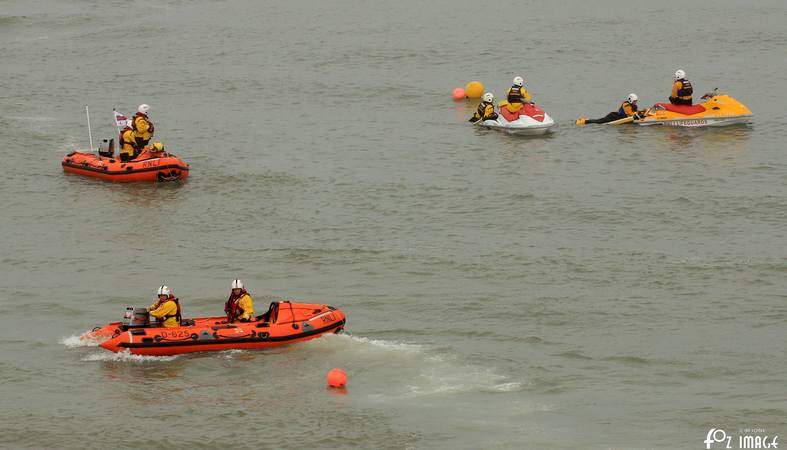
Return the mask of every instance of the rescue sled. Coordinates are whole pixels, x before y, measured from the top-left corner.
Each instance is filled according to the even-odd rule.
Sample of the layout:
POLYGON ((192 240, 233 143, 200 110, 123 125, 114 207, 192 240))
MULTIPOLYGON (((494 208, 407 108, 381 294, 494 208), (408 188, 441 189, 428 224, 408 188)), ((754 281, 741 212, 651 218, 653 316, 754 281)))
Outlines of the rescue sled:
POLYGON ((80 152, 76 151, 65 155, 62 161, 63 171, 115 182, 160 182, 184 180, 189 176, 189 165, 174 155, 164 152, 143 151, 137 158, 126 162, 114 157, 113 139, 104 141, 97 154, 80 152))
POLYGON ((643 119, 633 122, 643 126, 656 125, 687 127, 714 127, 750 123, 753 115, 750 109, 735 99, 727 95, 718 95, 714 92, 702 96, 705 101, 695 105, 676 105, 668 103, 657 103, 652 109, 650 114, 643 119))
POLYGON ((554 120, 546 113, 534 103, 514 104, 510 104, 506 101, 502 101, 498 104, 499 108, 498 120, 486 120, 479 124, 479 126, 505 131, 506 133, 518 135, 539 135, 544 134, 550 130, 555 124, 554 120))
POLYGON ((343 330, 346 319, 344 313, 334 307, 320 304, 306 304, 283 301, 271 303, 268 311, 249 322, 227 323, 226 316, 188 319, 182 319, 180 327, 164 328, 150 323, 148 311, 144 308, 127 308, 122 321, 110 323, 82 335, 80 339, 98 342, 101 347, 114 352, 128 351, 133 354, 159 356, 174 355, 192 352, 266 348, 313 339, 329 333, 337 333, 343 330))

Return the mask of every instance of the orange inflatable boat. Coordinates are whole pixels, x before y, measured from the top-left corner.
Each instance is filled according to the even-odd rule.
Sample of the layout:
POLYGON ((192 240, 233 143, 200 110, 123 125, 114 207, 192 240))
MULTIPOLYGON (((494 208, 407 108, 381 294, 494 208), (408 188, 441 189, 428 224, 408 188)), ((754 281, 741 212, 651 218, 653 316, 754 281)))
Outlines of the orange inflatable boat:
POLYGON ((158 152, 146 150, 133 160, 124 162, 112 156, 111 146, 108 154, 99 150, 99 154, 76 152, 69 153, 62 159, 62 168, 66 172, 98 178, 115 182, 160 182, 184 180, 189 176, 189 165, 175 156, 164 151, 158 152))
POLYGON ((328 333, 337 333, 343 330, 346 318, 340 310, 327 305, 294 303, 284 301, 271 303, 268 311, 249 322, 228 323, 225 316, 188 319, 181 320, 181 327, 165 328, 151 325, 145 308, 127 308, 123 321, 111 323, 84 334, 80 339, 98 341, 101 347, 114 352, 128 351, 132 354, 162 356, 204 351, 265 348, 313 339, 328 333))

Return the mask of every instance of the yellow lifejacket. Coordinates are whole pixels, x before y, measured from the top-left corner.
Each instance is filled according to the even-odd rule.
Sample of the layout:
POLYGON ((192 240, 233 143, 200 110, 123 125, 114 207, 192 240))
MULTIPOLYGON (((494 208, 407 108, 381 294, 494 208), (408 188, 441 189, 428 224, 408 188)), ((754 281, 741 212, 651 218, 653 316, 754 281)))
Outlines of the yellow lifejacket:
POLYGON ((627 116, 625 117, 631 116, 637 113, 637 109, 634 104, 631 103, 627 100, 621 104, 621 106, 618 111, 618 114, 622 116, 627 116))
POLYGON ((474 114, 474 118, 480 120, 485 120, 489 118, 494 117, 495 113, 494 106, 492 103, 485 102, 481 102, 478 107, 474 114))

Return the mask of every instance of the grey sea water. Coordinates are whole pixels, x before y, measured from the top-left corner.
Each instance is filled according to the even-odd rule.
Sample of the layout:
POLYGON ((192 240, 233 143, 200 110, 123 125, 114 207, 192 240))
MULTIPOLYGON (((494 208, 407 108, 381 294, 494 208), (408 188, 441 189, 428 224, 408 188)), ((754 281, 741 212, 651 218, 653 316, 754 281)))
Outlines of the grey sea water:
POLYGON ((81 448, 700 449, 709 429, 763 428, 770 435, 787 433, 785 374, 787 168, 785 111, 787 10, 783 1, 536 2, 188 1, 0 1, 0 135, 4 172, 0 180, 0 448, 81 448), (78 334, 119 317, 127 305, 149 305, 159 284, 167 283, 182 300, 186 316, 219 314, 234 276, 245 280, 260 310, 281 297, 334 305, 348 313, 347 334, 273 350, 152 358, 117 355, 79 344, 78 334), (185 184, 116 185, 64 174, 59 166, 63 153, 88 146, 83 105, 90 104, 94 138, 113 136, 112 107, 131 114, 139 103, 150 103, 158 139, 193 166, 185 184), (686 69, 698 95, 717 87, 753 109, 752 126, 704 130, 573 126, 575 117, 602 117, 633 91, 644 105, 666 100, 676 68, 686 69), (477 78, 499 97, 519 73, 537 102, 560 123, 554 134, 541 139, 522 139, 474 128, 465 123, 476 104, 450 101, 451 89, 477 78), (349 371, 346 396, 324 389, 324 375, 333 366, 349 371))

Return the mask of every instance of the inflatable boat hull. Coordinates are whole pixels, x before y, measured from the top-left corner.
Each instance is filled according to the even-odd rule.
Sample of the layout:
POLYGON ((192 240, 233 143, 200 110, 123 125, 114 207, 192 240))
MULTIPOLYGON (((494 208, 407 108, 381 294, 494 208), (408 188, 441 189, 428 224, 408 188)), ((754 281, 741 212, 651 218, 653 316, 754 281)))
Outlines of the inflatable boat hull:
POLYGON ((329 333, 337 333, 343 330, 346 320, 345 316, 340 310, 326 305, 281 302, 273 304, 269 312, 258 317, 256 321, 230 324, 226 322, 226 317, 215 317, 199 318, 182 321, 188 325, 173 328, 153 327, 126 327, 120 322, 110 323, 82 336, 83 340, 99 341, 101 347, 114 352, 128 351, 133 354, 157 356, 164 356, 195 352, 237 349, 254 349, 271 347, 313 339, 329 333))
POLYGON ((72 152, 65 156, 62 161, 62 167, 65 172, 116 182, 162 182, 184 180, 189 177, 189 165, 173 155, 167 155, 160 157, 147 157, 143 154, 140 158, 127 162, 123 162, 116 158, 97 155, 92 153, 72 152))

